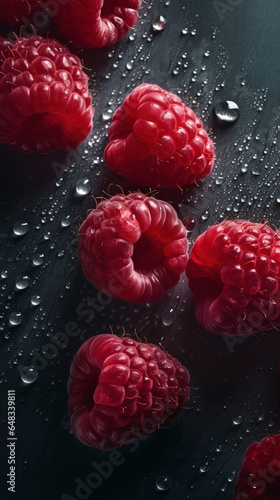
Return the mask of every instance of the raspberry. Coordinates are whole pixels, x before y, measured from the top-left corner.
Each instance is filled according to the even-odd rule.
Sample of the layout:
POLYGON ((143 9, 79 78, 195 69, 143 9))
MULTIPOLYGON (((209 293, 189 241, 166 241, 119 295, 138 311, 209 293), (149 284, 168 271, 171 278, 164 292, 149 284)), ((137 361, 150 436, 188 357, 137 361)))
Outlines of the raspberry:
POLYGON ((126 336, 121 338, 113 334, 101 334, 87 340, 80 348, 76 354, 72 364, 68 383, 69 405, 69 411, 71 418, 71 426, 74 434, 84 445, 93 446, 102 450, 110 450, 150 433, 160 426, 169 424, 180 412, 180 407, 189 399, 189 372, 179 361, 153 344, 138 342, 126 336))
POLYGON ((56 149, 69 150, 77 147, 88 135, 92 128, 93 109, 91 95, 88 89, 88 78, 82 70, 81 61, 66 48, 54 39, 43 39, 37 35, 27 39, 21 38, 13 44, 13 50, 9 49, 8 57, 3 59, 1 68, 0 89, 0 141, 14 148, 21 148, 27 151, 35 150, 44 152, 56 149))
POLYGON ((189 285, 194 295, 194 301, 196 305, 196 316, 201 325, 211 332, 222 334, 249 334, 272 328, 276 325, 280 326, 280 231, 273 231, 268 225, 242 220, 226 221, 210 227, 195 241, 186 270, 189 281, 189 285))
POLYGON ((240 472, 239 473, 235 487, 235 500, 249 500, 253 499, 260 500, 280 500, 280 434, 276 434, 272 436, 266 437, 259 442, 255 442, 247 448, 240 472))
POLYGON ((104 293, 124 300, 141 303, 157 301, 165 294, 167 290, 177 284, 181 274, 185 269, 188 257, 187 253, 188 247, 187 232, 172 206, 164 201, 136 192, 128 195, 117 195, 108 200, 100 202, 96 209, 92 210, 80 228, 79 235, 79 258, 84 273, 88 280, 104 293))
POLYGON ((4 23, 10 26, 14 26, 22 24, 24 22, 23 18, 29 18, 36 9, 41 10, 40 5, 40 0, 0 0, 0 22, 4 23))
POLYGON ((176 188, 197 182, 209 174, 212 170, 214 162, 214 147, 200 120, 191 109, 185 106, 179 97, 155 85, 147 84, 141 84, 132 91, 113 115, 112 122, 109 128, 109 142, 104 152, 105 159, 110 169, 122 175, 130 181, 156 188, 176 188))
POLYGON ((59 10, 54 20, 59 30, 67 40, 71 41, 76 47, 83 48, 97 48, 112 45, 124 37, 132 26, 136 23, 138 16, 138 10, 141 5, 141 0, 69 0, 68 2, 60 5, 59 10))

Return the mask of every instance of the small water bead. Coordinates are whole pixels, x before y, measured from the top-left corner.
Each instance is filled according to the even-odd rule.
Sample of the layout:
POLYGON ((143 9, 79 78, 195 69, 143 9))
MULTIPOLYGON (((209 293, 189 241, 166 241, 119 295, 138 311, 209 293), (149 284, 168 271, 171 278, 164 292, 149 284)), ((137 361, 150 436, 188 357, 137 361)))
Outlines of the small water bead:
POLYGON ((232 423, 234 426, 238 426, 242 424, 243 420, 243 417, 241 416, 237 416, 239 417, 234 418, 232 422, 232 423))
POLYGON ((257 165, 255 165, 252 169, 252 174, 256 176, 257 176, 261 175, 262 171, 262 170, 261 166, 257 165))
POLYGON ((64 181, 63 177, 62 177, 58 179, 57 180, 55 183, 55 185, 57 188, 62 186, 62 185, 64 181))
POLYGON ((29 230, 29 224, 26 222, 16 222, 13 226, 13 232, 15 236, 22 236, 26 234, 29 230))
POLYGON ((32 306, 37 306, 41 304, 42 300, 40 296, 38 295, 33 295, 30 300, 32 306))
POLYGON ((229 483, 232 483, 234 480, 236 475, 236 471, 232 471, 228 476, 227 480, 228 480, 229 483))
POLYGON ((70 226, 71 222, 71 218, 70 215, 66 215, 68 216, 64 216, 61 220, 60 225, 61 223, 61 227, 65 228, 69 226, 70 226))
POLYGON ((204 57, 207 58, 210 56, 210 52, 208 51, 207 50, 204 54, 204 57))
POLYGON ((21 380, 26 384, 31 384, 35 382, 38 378, 38 373, 35 369, 30 366, 25 366, 27 367, 23 367, 20 372, 21 380))
POLYGON ((171 482, 168 476, 167 476, 161 475, 163 476, 159 476, 156 480, 156 486, 157 490, 162 491, 167 491, 169 490, 171 486, 171 482))
POLYGON ((6 279, 8 276, 8 271, 6 270, 2 271, 1 270, 0 276, 2 279, 6 279))
POLYGON ((41 254, 37 253, 39 254, 34 254, 31 261, 33 266, 36 267, 41 266, 43 264, 44 258, 44 254, 41 254))
POLYGON ((23 320, 23 316, 22 313, 18 312, 12 312, 9 317, 9 322, 11 326, 17 326, 21 324, 23 320))
POLYGON ((199 470, 200 473, 205 473, 209 471, 209 465, 207 462, 206 464, 200 467, 199 470))
POLYGON ((133 67, 134 65, 134 61, 130 61, 126 63, 126 69, 130 71, 133 67))
POLYGON ((185 36, 186 35, 188 34, 188 30, 189 29, 185 28, 181 30, 181 35, 185 36))
POLYGON ((176 317, 176 313, 172 307, 169 311, 167 310, 164 311, 162 315, 162 322, 164 326, 169 326, 175 322, 177 315, 176 317))
POLYGON ((195 36, 196 34, 196 29, 193 29, 190 34, 192 35, 190 36, 195 36))
POLYGON ((205 211, 201 216, 201 219, 204 221, 208 220, 209 216, 210 216, 209 211, 205 211))
POLYGON ((91 187, 89 179, 84 177, 85 178, 81 178, 76 181, 75 188, 76 194, 80 196, 80 197, 85 196, 89 194, 91 190, 91 187))
POLYGON ((51 236, 51 234, 48 230, 47 232, 45 232, 43 237, 45 241, 49 240, 51 236))
POLYGON ((224 181, 224 177, 220 176, 218 176, 215 181, 216 185, 222 185, 224 181))
POLYGON ((111 120, 113 112, 111 109, 109 109, 105 110, 102 114, 102 120, 106 122, 107 121, 111 120))
POLYGON ((30 284, 30 280, 28 276, 18 276, 15 282, 15 286, 16 290, 22 290, 26 289, 29 285, 30 284))
POLYGON ((152 28, 155 33, 160 32, 164 30, 166 26, 166 20, 163 16, 159 16, 159 18, 152 24, 152 28))
POLYGON ((240 114, 238 105, 234 102, 229 100, 224 100, 226 101, 221 101, 215 105, 213 111, 218 123, 225 125, 235 123, 238 119, 240 114))

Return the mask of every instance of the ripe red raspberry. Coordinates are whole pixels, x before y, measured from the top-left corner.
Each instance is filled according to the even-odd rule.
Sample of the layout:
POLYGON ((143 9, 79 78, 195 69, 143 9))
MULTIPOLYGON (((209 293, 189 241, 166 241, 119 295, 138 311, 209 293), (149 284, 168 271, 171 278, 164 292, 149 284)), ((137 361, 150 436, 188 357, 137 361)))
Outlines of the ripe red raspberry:
POLYGON ((155 431, 159 426, 167 425, 180 413, 180 407, 189 399, 189 372, 179 361, 153 344, 138 342, 128 337, 120 338, 113 334, 101 334, 87 340, 77 352, 71 367, 68 384, 69 404, 69 411, 71 418, 71 426, 74 434, 85 445, 97 447, 102 450, 110 450, 155 431))
POLYGON ((96 287, 109 295, 125 300, 140 303, 157 301, 171 288, 177 284, 181 274, 185 269, 188 257, 187 231, 171 205, 164 201, 136 192, 128 195, 117 195, 108 200, 100 202, 96 209, 92 210, 80 228, 79 235, 79 258, 85 275, 96 287))
POLYGON ((59 6, 59 10, 54 20, 59 30, 67 40, 71 41, 76 46, 80 48, 97 48, 115 44, 118 41, 123 38, 136 22, 138 17, 138 10, 141 5, 141 0, 71 0, 62 3, 58 0, 59 6))
POLYGON ((88 135, 92 128, 93 109, 91 95, 88 89, 88 78, 82 69, 81 61, 66 48, 54 39, 44 39, 38 36, 34 36, 28 39, 22 38, 15 42, 6 59, 4 58, 1 68, 0 87, 0 141, 14 148, 21 148, 27 151, 37 150, 46 152, 56 149, 69 150, 77 147, 88 135))
POLYGON ((214 146, 200 120, 190 108, 186 107, 178 96, 155 85, 147 84, 142 84, 137 87, 125 99, 121 107, 117 109, 113 116, 109 131, 109 141, 104 154, 108 166, 114 171, 122 175, 130 181, 156 188, 176 188, 197 182, 211 172, 214 164, 214 146))
POLYGON ((195 241, 186 270, 189 281, 189 285, 194 295, 194 301, 196 305, 196 316, 201 325, 211 332, 221 334, 249 334, 272 328, 276 325, 280 326, 280 231, 273 231, 268 225, 242 220, 226 221, 210 227, 195 241))
POLYGON ((24 23, 23 18, 29 18, 36 9, 41 10, 40 4, 40 0, 0 0, 0 22, 4 23, 10 26, 14 26, 19 25, 24 23))
POLYGON ((240 472, 239 473, 235 487, 235 500, 280 500, 280 434, 276 434, 272 436, 266 437, 259 442, 255 442, 247 448, 240 472))

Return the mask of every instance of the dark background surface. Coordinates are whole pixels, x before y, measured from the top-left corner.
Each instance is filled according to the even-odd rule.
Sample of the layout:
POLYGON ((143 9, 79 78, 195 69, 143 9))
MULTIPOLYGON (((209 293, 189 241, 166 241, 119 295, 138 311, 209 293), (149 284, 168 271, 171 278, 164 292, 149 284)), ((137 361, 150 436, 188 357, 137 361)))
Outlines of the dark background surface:
POLYGON ((157 196, 172 202, 180 217, 194 217, 197 226, 189 236, 191 242, 210 225, 227 218, 246 218, 255 221, 267 220, 274 227, 279 227, 280 210, 279 160, 280 100, 279 83, 280 5, 277 0, 210 1, 202 0, 151 1, 143 4, 137 25, 123 41, 114 47, 83 52, 82 57, 90 75, 96 113, 92 135, 76 154, 55 153, 48 155, 24 154, 1 147, 0 199, 1 207, 0 239, 1 309, 1 434, 3 438, 1 464, 1 498, 16 498, 22 500, 71 500, 76 499, 155 500, 228 500, 233 498, 234 482, 246 447, 253 441, 279 430, 280 382, 277 367, 280 360, 280 337, 277 331, 234 341, 212 335, 201 329, 195 321, 192 302, 185 279, 158 304, 141 306, 110 300, 97 312, 98 292, 84 279, 77 260, 77 229, 89 209, 95 206, 94 196, 118 192, 118 184, 127 192, 138 188, 110 173, 102 161, 108 125, 108 110, 114 111, 129 91, 142 82, 156 83, 177 94, 202 117, 216 145, 216 163, 212 175, 196 186, 177 193, 163 191, 157 196), (66 386, 71 360, 83 340, 97 333, 107 332, 111 329, 116 333, 137 331, 138 336, 162 345, 189 368, 191 375, 191 399, 172 429, 158 431, 134 449, 131 445, 120 449, 119 464, 109 468, 99 487, 77 493, 76 488, 79 481, 85 482, 96 469, 91 462, 101 465, 111 459, 112 455, 82 446, 69 432, 66 386), (6 439, 7 433, 6 411, 7 389, 16 389, 16 461, 16 495, 8 494, 6 489, 7 457, 6 439), (240 120, 227 128, 217 125, 212 114, 214 105, 224 99, 236 100, 240 108, 240 120), (23 383, 20 376, 21 367, 34 364, 36 351, 41 357, 38 380, 32 384, 23 383), (50 335, 66 332, 70 322, 79 334, 54 352, 50 335), (75 182, 84 176, 90 180, 91 193, 81 198, 75 197, 75 182), (29 222, 29 231, 24 237, 13 236, 13 225, 18 221, 29 222), (160 492, 156 486, 157 478, 162 475, 170 477, 171 485, 168 491, 160 492), (28 276, 31 282, 25 290, 15 290, 15 282, 18 276, 28 276), (152 25, 160 15, 166 18, 166 29, 153 34, 152 25), (22 323, 16 327, 9 324, 9 315, 14 312, 22 313, 22 323), (34 267, 31 262, 34 254, 44 254, 42 266, 34 267), (33 295, 39 295, 43 301, 36 308, 29 303, 33 295), (62 228, 61 221, 70 216, 71 224, 62 228), (52 360, 46 358, 51 349, 54 355, 52 360))

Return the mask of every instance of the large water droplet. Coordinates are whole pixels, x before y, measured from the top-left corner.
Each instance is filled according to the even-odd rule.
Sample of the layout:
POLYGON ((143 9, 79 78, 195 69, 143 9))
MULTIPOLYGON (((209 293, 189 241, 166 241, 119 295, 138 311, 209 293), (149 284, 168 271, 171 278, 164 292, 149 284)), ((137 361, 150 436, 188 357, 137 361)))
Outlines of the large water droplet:
POLYGON ((227 100, 226 101, 222 101, 217 104, 214 108, 214 114, 217 120, 220 124, 229 124, 233 123, 237 121, 239 117, 239 108, 238 106, 235 102, 227 100))
POLYGON ((9 317, 9 322, 11 326, 17 326, 21 324, 23 320, 23 318, 22 313, 18 312, 12 312, 9 317))
POLYGON ((18 236, 22 236, 26 234, 27 234, 28 230, 29 230, 29 226, 27 222, 16 222, 13 226, 13 231, 14 235, 18 236))
POLYGON ((171 482, 168 476, 161 475, 163 476, 159 476, 156 480, 156 488, 160 491, 165 491, 169 490, 171 486, 171 482))
POLYGON ((153 23, 152 28, 154 32, 159 32, 164 30, 166 26, 166 19, 162 16, 161 16, 153 23))
POLYGON ((18 276, 15 282, 15 286, 16 290, 22 290, 26 289, 29 285, 30 284, 30 280, 28 276, 18 276))
POLYGON ((84 196, 88 195, 91 189, 91 187, 89 179, 84 177, 77 180, 75 186, 76 193, 80 196, 84 196))
POLYGON ((20 372, 21 379, 24 383, 28 384, 32 384, 33 383, 37 380, 38 376, 38 372, 33 368, 29 366, 25 366, 27 367, 23 367, 20 372))

